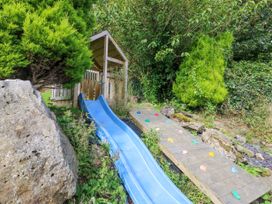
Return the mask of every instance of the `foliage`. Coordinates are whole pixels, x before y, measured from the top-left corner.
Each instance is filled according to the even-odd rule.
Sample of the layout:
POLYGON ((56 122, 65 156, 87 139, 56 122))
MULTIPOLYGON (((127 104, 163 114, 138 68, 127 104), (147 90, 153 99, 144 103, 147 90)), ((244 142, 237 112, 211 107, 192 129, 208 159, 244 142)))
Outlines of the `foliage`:
POLYGON ((255 12, 255 8, 267 0, 253 1, 227 0, 211 0, 207 1, 199 0, 186 1, 168 0, 101 0, 96 6, 95 12, 98 24, 95 30, 99 30, 109 29, 117 40, 128 53, 130 60, 130 80, 133 93, 139 96, 142 96, 152 102, 157 102, 172 97, 172 85, 175 79, 178 68, 191 49, 193 45, 202 34, 215 37, 226 31, 234 31, 237 26, 243 29, 244 16, 250 16, 255 12))
POLYGON ((272 202, 272 192, 271 191, 262 196, 263 203, 262 201, 261 204, 271 204, 272 202))
POLYGON ((51 91, 49 90, 47 91, 41 93, 41 94, 43 101, 46 105, 47 106, 49 107, 52 106, 52 102, 50 98, 51 98, 51 91))
POLYGON ((0 58, 0 78, 17 77, 30 79, 34 84, 41 83, 68 83, 73 84, 80 81, 85 70, 91 66, 90 58, 91 54, 88 47, 88 38, 94 23, 93 19, 93 15, 90 11, 94 0, 86 0, 82 1, 74 0, 45 1, 29 0, 18 1, 4 0, 0 0, 0 36, 1 40, 0 47, 1 51, 0 58))
POLYGON ((272 127, 267 119, 269 116, 268 106, 272 101, 272 62, 266 63, 262 62, 244 61, 234 62, 231 67, 226 70, 226 84, 228 88, 229 92, 229 97, 228 101, 224 104, 223 108, 225 112, 229 111, 233 112, 237 114, 241 114, 244 121, 249 127, 251 129, 247 135, 248 139, 251 139, 255 137, 258 137, 267 142, 271 142, 272 127))
POLYGON ((242 116, 243 121, 247 124, 250 129, 246 136, 249 141, 250 141, 255 138, 259 138, 262 141, 266 143, 271 144, 272 142, 272 136, 271 138, 272 132, 272 125, 268 118, 269 118, 271 113, 268 110, 269 105, 267 101, 259 100, 256 104, 256 105, 252 110, 248 111, 245 112, 242 116))
POLYGON ((226 70, 226 84, 229 91, 229 99, 228 104, 232 109, 237 110, 249 110, 253 109, 260 98, 266 98, 272 102, 272 62, 268 63, 257 62, 247 61, 241 61, 239 62, 234 62, 231 67, 226 70))
POLYGON ((270 0, 266 2, 262 0, 258 7, 255 7, 253 13, 245 13, 240 23, 235 28, 235 37, 234 50, 233 48, 234 54, 234 58, 236 61, 245 60, 251 60, 253 61, 258 60, 267 61, 271 60, 272 56, 272 23, 271 25, 272 19, 272 1, 270 0))
POLYGON ((142 139, 160 165, 161 167, 167 175, 182 192, 194 203, 212 203, 208 197, 204 194, 192 183, 188 177, 187 177, 181 172, 168 160, 166 158, 161 151, 158 143, 159 139, 158 135, 156 131, 150 131, 142 135, 142 139))
POLYGON ((110 157, 108 152, 109 150, 107 146, 98 142, 95 135, 95 129, 93 124, 90 125, 86 123, 81 114, 78 110, 74 109, 51 107, 51 110, 55 112, 59 124, 64 132, 68 137, 73 147, 74 147, 79 165, 79 178, 76 196, 74 202, 77 203, 88 203, 92 202, 99 203, 126 203, 126 194, 110 157), (88 144, 90 140, 92 144, 88 144))
POLYGON ((267 171, 271 171, 269 169, 265 168, 257 167, 249 165, 239 162, 238 165, 243 169, 249 173, 255 176, 267 176, 267 171))
POLYGON ((224 50, 229 49, 231 45, 233 38, 231 33, 225 33, 216 39, 204 35, 200 37, 196 45, 190 53, 186 58, 183 64, 181 64, 179 72, 177 74, 176 80, 173 86, 173 91, 176 96, 183 102, 187 104, 192 107, 208 106, 206 104, 213 104, 215 105, 223 102, 227 95, 227 90, 224 83, 224 73, 226 64, 225 59, 225 55, 224 50))
POLYGON ((129 104, 125 103, 123 102, 125 101, 115 101, 111 106, 111 107, 115 114, 116 114, 121 118, 127 118, 129 114, 130 107, 129 104))

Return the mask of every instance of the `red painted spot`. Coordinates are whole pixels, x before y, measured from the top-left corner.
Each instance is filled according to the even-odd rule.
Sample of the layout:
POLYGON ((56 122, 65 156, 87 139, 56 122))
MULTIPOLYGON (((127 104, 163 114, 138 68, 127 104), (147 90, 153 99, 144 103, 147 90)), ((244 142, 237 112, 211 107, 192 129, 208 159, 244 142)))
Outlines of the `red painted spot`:
POLYGON ((154 116, 159 116, 159 114, 157 113, 155 113, 154 116))

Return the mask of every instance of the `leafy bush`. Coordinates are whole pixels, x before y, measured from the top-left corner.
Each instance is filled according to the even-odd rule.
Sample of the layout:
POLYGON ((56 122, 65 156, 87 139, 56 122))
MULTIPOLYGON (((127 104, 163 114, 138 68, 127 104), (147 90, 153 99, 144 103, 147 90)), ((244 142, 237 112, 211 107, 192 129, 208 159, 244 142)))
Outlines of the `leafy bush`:
POLYGON ((229 99, 228 104, 232 109, 240 111, 245 110, 249 110, 253 109, 256 105, 258 101, 265 98, 272 101, 272 62, 268 63, 257 62, 249 61, 241 61, 239 62, 234 62, 232 66, 226 70, 226 84, 229 91, 229 99))
POLYGON ((229 91, 229 98, 224 105, 222 109, 224 113, 230 112, 241 115, 241 119, 247 124, 250 129, 251 130, 247 133, 247 137, 249 140, 253 138, 259 138, 264 141, 271 143, 272 126, 267 119, 269 117, 269 113, 268 108, 272 101, 272 62, 266 63, 261 62, 245 61, 238 62, 234 62, 231 67, 226 70, 226 84, 229 91))
POLYGON ((90 11, 93 0, 78 1, 76 0, 44 1, 27 0, 19 1, 6 0, 1 2, 0 13, 1 22, 0 23, 0 36, 1 40, 0 45, 1 52, 0 57, 0 78, 17 77, 31 79, 32 83, 68 83, 73 84, 81 80, 85 70, 91 66, 89 46, 88 38, 93 24, 92 16, 90 11), (89 6, 88 8, 83 6, 89 6))
POLYGON ((143 141, 149 149, 166 174, 181 191, 194 203, 197 203, 208 204, 212 203, 210 199, 197 188, 190 180, 187 176, 186 176, 180 171, 165 157, 161 151, 158 142, 159 144, 159 137, 156 131, 150 130, 152 131, 147 132, 142 135, 142 139, 143 141))
MULTIPOLYGON (((109 29, 117 40, 128 53, 130 60, 130 83, 132 83, 133 94, 136 94, 152 102, 161 102, 172 97, 172 86, 176 76, 179 66, 183 61, 188 52, 192 49, 192 45, 196 42, 201 33, 214 37, 226 31, 235 31, 237 37, 243 29, 245 31, 249 22, 245 23, 247 19, 254 19, 256 8, 259 8, 262 4, 266 4, 267 0, 250 1, 228 0, 220 0, 220 4, 217 0, 202 1, 204 0, 179 1, 175 0, 116 0, 112 1, 108 0, 100 0, 94 9, 98 24, 95 30, 99 30, 109 29)), ((250 33, 251 29, 247 31, 250 33)))
POLYGON ((227 90, 224 83, 224 73, 226 64, 225 59, 225 51, 230 49, 233 40, 232 33, 225 33, 215 39, 204 35, 199 38, 197 43, 189 55, 181 65, 176 77, 176 80, 173 86, 173 91, 177 98, 192 107, 204 107, 209 104, 213 104, 215 105, 223 102, 227 95, 227 90))
POLYGON ((238 61, 243 60, 257 60, 268 61, 272 59, 272 23, 271 25, 272 17, 272 1, 260 1, 259 6, 255 8, 253 13, 246 13, 243 18, 239 25, 235 27, 234 35, 235 39, 233 53, 234 51, 234 60, 238 61))
POLYGON ((113 162, 110 157, 108 146, 99 143, 95 134, 95 129, 93 124, 87 124, 79 111, 75 109, 60 108, 56 107, 51 107, 51 110, 55 112, 59 124, 64 132, 68 137, 73 147, 74 147, 79 165, 79 178, 76 195, 73 202, 80 203, 113 203, 117 204, 126 202, 126 194, 118 174, 113 165, 113 162))

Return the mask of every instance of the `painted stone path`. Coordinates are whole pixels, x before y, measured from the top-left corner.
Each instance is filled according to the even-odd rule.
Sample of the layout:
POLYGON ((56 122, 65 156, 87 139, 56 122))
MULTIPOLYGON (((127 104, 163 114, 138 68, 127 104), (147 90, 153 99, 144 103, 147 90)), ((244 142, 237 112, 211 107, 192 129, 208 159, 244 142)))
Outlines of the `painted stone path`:
POLYGON ((134 109, 130 113, 133 121, 144 131, 152 129, 156 130, 160 136, 160 146, 165 155, 206 194, 214 203, 235 204, 245 204, 253 201, 260 197, 271 189, 271 180, 263 178, 259 178, 252 176, 219 153, 208 145, 202 142, 200 137, 194 136, 175 122, 167 118, 153 109, 151 108, 142 108, 138 109, 134 109))

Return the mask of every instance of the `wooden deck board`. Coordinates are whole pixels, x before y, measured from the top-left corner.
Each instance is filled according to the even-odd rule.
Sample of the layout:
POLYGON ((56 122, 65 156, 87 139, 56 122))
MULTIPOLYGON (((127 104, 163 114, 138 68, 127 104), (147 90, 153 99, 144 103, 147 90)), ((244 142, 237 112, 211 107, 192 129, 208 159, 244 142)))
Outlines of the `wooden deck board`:
POLYGON ((160 147, 164 154, 182 171, 215 203, 234 204, 243 204, 250 203, 272 189, 270 184, 262 179, 254 177, 246 172, 213 148, 202 142, 200 138, 191 134, 190 132, 179 126, 179 124, 167 118, 159 113, 155 116, 156 111, 150 107, 146 108, 143 107, 139 109, 133 109, 130 113, 132 120, 144 131, 152 129, 156 130, 160 137, 160 147), (232 195, 232 190, 236 190, 242 199, 238 200, 232 195), (214 153, 214 157, 209 155, 210 151, 214 153), (237 172, 233 173, 231 168, 235 168, 237 172), (203 170, 203 165, 207 169, 203 170))

